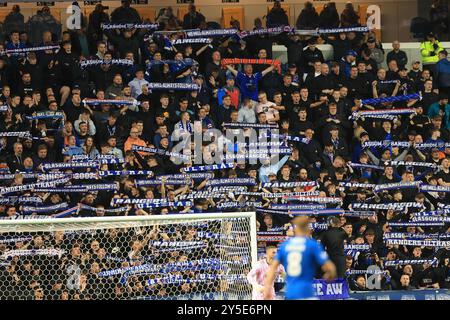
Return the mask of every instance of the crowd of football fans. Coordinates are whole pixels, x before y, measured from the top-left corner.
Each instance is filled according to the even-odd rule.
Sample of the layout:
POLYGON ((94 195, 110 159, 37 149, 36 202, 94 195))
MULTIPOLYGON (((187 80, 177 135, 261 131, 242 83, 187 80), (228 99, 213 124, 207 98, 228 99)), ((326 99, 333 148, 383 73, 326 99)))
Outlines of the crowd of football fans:
MULTIPOLYGON (((3 171, 0 175, 2 188, 35 183, 36 179, 26 174, 41 173, 44 164, 67 162, 84 155, 93 160, 105 154, 118 161, 101 164, 100 170, 150 170, 153 174, 143 177, 149 179, 182 173, 184 167, 196 167, 196 163, 178 164, 169 153, 177 142, 172 140, 172 132, 181 129, 189 134, 214 128, 224 131, 223 123, 247 123, 278 126, 279 133, 301 138, 285 142, 292 151, 272 164, 240 164, 228 169, 207 171, 215 175, 212 179, 192 179, 185 185, 162 183, 151 186, 135 185, 136 176, 123 174, 75 180, 71 184, 118 183, 116 190, 76 192, 35 192, 34 189, 6 194, 1 197, 22 196, 41 197, 40 207, 65 203, 80 207, 73 216, 148 215, 237 211, 258 211, 258 229, 266 236, 290 236, 290 215, 271 212, 273 204, 289 205, 298 203, 295 198, 271 197, 271 193, 318 192, 318 197, 341 198, 342 204, 326 203, 326 209, 341 208, 347 210, 352 203, 387 203, 420 202, 424 211, 435 211, 449 203, 449 192, 418 192, 417 188, 390 189, 375 194, 371 188, 343 187, 342 183, 381 184, 419 181, 425 184, 450 188, 450 144, 450 107, 447 95, 450 91, 446 81, 450 71, 444 68, 448 53, 431 33, 422 45, 423 66, 420 61, 410 61, 395 41, 385 61, 385 49, 373 32, 347 32, 310 36, 287 33, 249 36, 243 39, 235 36, 214 37, 206 44, 173 44, 185 34, 176 30, 214 27, 192 4, 182 22, 177 20, 170 8, 162 10, 155 22, 159 24, 158 31, 143 28, 102 30, 101 23, 143 23, 137 11, 125 0, 109 17, 100 4, 80 29, 62 32, 60 37, 50 30, 43 30, 40 39, 31 43, 26 31, 18 29, 8 30, 0 47, 0 106, 6 106, 0 113, 0 157, 3 171), (205 181, 218 179, 253 178, 257 184, 244 188, 253 194, 233 194, 233 186, 219 195, 196 196, 195 191, 209 191, 205 181), (272 59, 273 43, 287 46, 288 63, 279 70, 275 65, 251 64, 222 65, 223 59, 232 58, 272 59), (127 203, 122 211, 111 203, 111 198, 168 199, 168 206, 146 208, 127 203), (357 111, 405 109, 414 109, 414 113, 382 118, 352 117, 357 111), (407 95, 420 92, 420 98, 371 105, 360 103, 365 99, 407 95), (197 84, 199 90, 151 90, 148 83, 197 84), (260 188, 260 183, 316 181, 318 186, 260 188), (326 61, 317 43, 332 44, 334 51, 333 60, 326 61), (11 50, 55 45, 60 48, 20 53, 7 53, 11 50), (108 103, 84 104, 85 99, 137 101, 133 104, 108 103), (63 112, 63 118, 35 117, 46 112, 63 112), (159 149, 158 153, 135 151, 133 145, 159 149), (192 202, 186 206, 175 205, 181 195, 192 202), (83 60, 100 60, 104 63, 83 67, 83 60), (367 148, 364 142, 384 141, 380 147, 367 148), (30 132, 25 137, 8 136, 7 132, 30 132), (383 165, 391 160, 405 161, 407 165, 383 165), (127 59, 130 64, 112 64, 111 59, 127 59), (390 146, 392 141, 408 141, 408 146, 390 146), (427 149, 415 147, 425 143, 437 144, 427 149), (226 207, 227 202, 245 204, 226 207)), ((449 230, 448 222, 440 226, 390 228, 388 222, 408 222, 417 208, 402 210, 377 210, 369 217, 341 216, 334 220, 322 215, 312 216, 311 223, 328 223, 328 230, 315 230, 311 235, 322 240, 329 254, 342 264, 337 269, 349 279, 350 288, 359 291, 370 290, 366 284, 367 274, 347 271, 364 270, 373 265, 380 266, 381 289, 450 288, 449 247, 426 247, 407 245, 385 245, 384 233, 396 231, 408 234, 438 234, 444 238, 449 230), (384 267, 384 260, 438 259, 436 264, 409 264, 384 267), (344 244, 369 244, 369 250, 344 252, 344 244)), ((37 298, 64 298, 70 295, 55 284, 50 288, 21 282, 21 274, 33 274, 32 280, 39 284, 39 266, 27 257, 18 266, 10 264, 2 270, 2 284, 7 278, 12 288, 4 289, 14 295, 19 291, 37 298)), ((330 3, 319 16, 309 2, 296 21, 296 28, 306 30, 358 26, 358 16, 350 3, 340 16, 330 3)), ((85 242, 64 245, 74 260, 87 255, 83 277, 95 277, 95 270, 102 262, 93 248, 95 239, 85 242)), ((277 1, 267 17, 267 28, 287 25, 286 15, 277 1)), ((23 216, 23 203, 0 203, 0 215, 7 219, 23 216)), ((134 288, 110 287, 117 295, 139 296, 142 284, 137 281, 134 288)), ((64 173, 97 172, 96 168, 58 170, 64 173)), ((205 143, 201 146, 202 154, 212 156, 217 150, 205 143)), ((48 238, 48 248, 60 248, 55 239, 48 238)), ((256 18, 255 29, 263 28, 262 21, 256 18)), ((232 27, 241 30, 238 22, 234 20, 232 27)), ((70 293, 71 298, 81 297, 81 293, 70 293)), ((39 247, 36 237, 30 245, 39 247)), ((16 7, 11 14, 16 16, 20 10, 16 7)))

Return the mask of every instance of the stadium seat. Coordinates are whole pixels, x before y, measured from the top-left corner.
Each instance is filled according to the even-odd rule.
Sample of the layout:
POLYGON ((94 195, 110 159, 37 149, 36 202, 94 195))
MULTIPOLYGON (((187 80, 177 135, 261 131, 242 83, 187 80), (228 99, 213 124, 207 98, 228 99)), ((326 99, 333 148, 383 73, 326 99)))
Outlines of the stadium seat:
POLYGON ((1 8, 0 11, 0 21, 2 21, 3 22, 5 18, 9 13, 11 10, 8 8, 1 8))
POLYGON ((178 7, 177 12, 177 16, 178 20, 183 21, 185 14, 189 13, 188 12, 188 7, 186 6, 181 6, 183 7, 178 7))
MULTIPOLYGON (((367 9, 369 5, 362 4, 360 5, 359 6, 360 24, 362 25, 366 25, 367 21, 367 9)), ((374 30, 377 40, 381 40, 381 30, 377 29, 378 30, 374 30)))
POLYGON ((152 22, 154 22, 156 17, 156 10, 155 8, 141 7, 137 6, 135 7, 141 17, 143 21, 148 20, 149 20, 152 22))
POLYGON ((230 28, 231 26, 231 21, 236 20, 238 20, 242 29, 245 29, 244 8, 242 7, 227 7, 222 9, 222 26, 225 28, 230 28))

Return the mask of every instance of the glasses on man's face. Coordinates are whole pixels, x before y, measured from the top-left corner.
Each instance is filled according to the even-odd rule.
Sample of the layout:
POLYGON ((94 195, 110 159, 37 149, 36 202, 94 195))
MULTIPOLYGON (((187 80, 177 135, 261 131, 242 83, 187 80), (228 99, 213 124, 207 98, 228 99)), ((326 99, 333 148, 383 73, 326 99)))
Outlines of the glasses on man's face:
POLYGON ((138 134, 138 132, 131 132, 131 134, 138 134))

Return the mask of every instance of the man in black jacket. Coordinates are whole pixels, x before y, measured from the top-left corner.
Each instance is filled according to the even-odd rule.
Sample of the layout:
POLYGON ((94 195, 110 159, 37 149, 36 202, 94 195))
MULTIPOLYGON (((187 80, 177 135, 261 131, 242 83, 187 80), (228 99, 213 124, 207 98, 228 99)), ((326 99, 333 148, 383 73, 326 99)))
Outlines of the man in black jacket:
POLYGON ((406 54, 404 51, 400 50, 400 44, 397 40, 392 43, 392 46, 393 50, 388 53, 387 56, 387 60, 386 62, 388 63, 393 60, 394 60, 398 63, 397 64, 400 69, 406 66, 408 62, 408 59, 406 54))
POLYGON ((196 6, 194 4, 190 4, 188 8, 188 13, 185 14, 183 18, 183 28, 186 29, 194 29, 199 28, 200 25, 206 21, 205 16, 196 10, 196 6))
POLYGON ((340 226, 340 219, 333 216, 328 218, 328 223, 330 227, 327 231, 322 234, 321 238, 321 242, 330 257, 330 260, 336 265, 337 273, 338 278, 343 278, 345 274, 345 267, 344 244, 344 240, 348 237, 344 230, 340 226))

